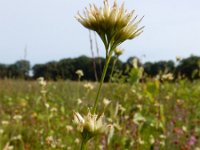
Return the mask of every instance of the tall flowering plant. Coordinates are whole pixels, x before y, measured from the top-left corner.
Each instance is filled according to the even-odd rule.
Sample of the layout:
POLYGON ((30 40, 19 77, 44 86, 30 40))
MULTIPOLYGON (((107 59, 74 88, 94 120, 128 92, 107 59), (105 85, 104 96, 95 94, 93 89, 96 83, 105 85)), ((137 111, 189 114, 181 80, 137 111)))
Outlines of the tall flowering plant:
MULTIPOLYGON (((134 11, 128 12, 124 7, 124 3, 120 6, 117 5, 117 1, 115 0, 113 6, 111 7, 108 2, 108 0, 104 0, 104 3, 103 7, 98 8, 95 4, 91 5, 90 3, 90 7, 85 9, 85 11, 83 11, 83 15, 82 15, 78 12, 76 19, 85 27, 96 32, 98 34, 102 41, 105 47, 106 60, 100 82, 95 100, 92 109, 92 113, 89 113, 86 118, 92 118, 90 119, 83 120, 78 122, 81 123, 83 128, 84 128, 83 124, 87 124, 84 122, 88 120, 93 120, 89 122, 95 125, 93 126, 98 125, 98 128, 100 128, 98 123, 100 118, 102 121, 102 116, 100 117, 94 117, 96 116, 97 106, 99 101, 99 97, 104 80, 110 60, 112 56, 114 51, 120 44, 129 39, 133 39, 138 36, 143 32, 143 27, 139 28, 138 26, 142 19, 137 20, 137 16, 134 15, 134 11)), ((88 140, 94 136, 91 135, 98 135, 91 132, 95 131, 96 132, 95 130, 86 130, 82 129, 83 138, 86 134, 89 138, 90 137, 88 140), (88 133, 84 132, 83 131, 88 131, 86 132, 88 133)), ((76 112, 74 116, 76 121, 78 116, 79 120, 80 119, 77 114, 76 112)), ((87 143, 87 141, 83 140, 84 141, 83 145, 87 143)), ((97 126, 93 128, 97 129, 97 126)), ((80 146, 83 147, 85 146, 80 146)))

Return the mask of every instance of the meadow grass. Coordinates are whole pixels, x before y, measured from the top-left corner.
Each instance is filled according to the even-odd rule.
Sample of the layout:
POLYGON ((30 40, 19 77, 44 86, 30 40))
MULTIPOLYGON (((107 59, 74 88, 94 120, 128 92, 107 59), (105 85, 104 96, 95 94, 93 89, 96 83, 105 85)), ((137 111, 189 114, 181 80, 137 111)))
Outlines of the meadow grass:
MULTIPOLYGON (((103 85, 100 101, 105 98, 112 100, 110 106, 105 110, 106 118, 106 122, 112 126, 107 132, 99 138, 94 138, 90 144, 88 149, 117 149, 121 150, 128 149, 146 150, 156 148, 165 150, 194 149, 200 147, 200 141, 199 137, 200 133, 200 81, 191 82, 183 80, 173 83, 166 82, 157 84, 154 80, 150 80, 145 83, 139 83, 134 85, 117 83, 107 83, 103 85)), ((57 149, 79 149, 81 140, 80 136, 76 130, 76 126, 73 125, 73 111, 78 111, 84 113, 88 112, 85 108, 92 107, 98 84, 91 82, 89 83, 95 88, 91 89, 83 86, 89 82, 77 82, 67 81, 47 82, 46 90, 47 92, 45 95, 41 94, 41 88, 36 81, 10 80, 0 80, 0 149, 28 150, 57 149)), ((104 107, 99 105, 98 112, 102 112, 104 107)))

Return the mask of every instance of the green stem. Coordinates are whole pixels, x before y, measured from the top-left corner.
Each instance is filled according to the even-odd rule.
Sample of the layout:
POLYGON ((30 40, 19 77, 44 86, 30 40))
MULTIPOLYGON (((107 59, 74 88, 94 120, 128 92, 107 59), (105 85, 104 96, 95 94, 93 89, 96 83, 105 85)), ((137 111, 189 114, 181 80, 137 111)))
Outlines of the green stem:
POLYGON ((111 52, 110 54, 106 56, 106 61, 104 66, 103 71, 100 82, 98 89, 97 94, 93 108, 92 113, 94 114, 96 112, 97 106, 99 99, 99 97, 101 90, 105 77, 108 67, 112 54, 111 52))
POLYGON ((88 142, 92 137, 89 136, 88 132, 84 132, 84 130, 82 134, 84 134, 82 136, 82 140, 80 150, 86 150, 87 148, 87 144, 88 142))
POLYGON ((86 143, 84 139, 82 139, 81 146, 80 150, 86 150, 86 143))
POLYGON ((114 61, 113 62, 113 63, 110 76, 109 81, 110 82, 112 78, 113 74, 116 64, 116 63, 118 59, 118 57, 116 57, 114 61))

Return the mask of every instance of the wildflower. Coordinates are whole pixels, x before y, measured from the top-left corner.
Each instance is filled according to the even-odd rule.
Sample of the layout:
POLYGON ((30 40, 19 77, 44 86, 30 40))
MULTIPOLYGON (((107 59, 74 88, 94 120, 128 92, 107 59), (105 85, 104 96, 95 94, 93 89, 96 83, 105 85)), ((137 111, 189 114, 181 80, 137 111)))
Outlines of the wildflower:
POLYGON ((22 117, 21 115, 14 115, 13 118, 14 120, 19 121, 23 118, 22 117))
POLYGON ((111 118, 107 118, 107 121, 111 123, 113 122, 113 119, 111 118))
POLYGON ((155 139, 153 135, 150 135, 150 139, 149 140, 150 144, 154 144, 155 143, 155 139))
POLYGON ((94 87, 91 83, 88 83, 84 84, 84 87, 89 90, 93 90, 94 88, 94 87))
POLYGON ((144 117, 139 113, 135 113, 133 120, 134 123, 138 125, 141 123, 145 122, 146 121, 145 117, 144 117))
POLYGON ((164 147, 165 145, 165 141, 160 141, 160 145, 164 147))
POLYGON ((113 43, 111 46, 116 47, 123 42, 128 39, 132 39, 136 37, 142 33, 142 31, 143 27, 138 29, 138 26, 142 19, 136 22, 135 21, 137 17, 133 17, 134 13, 134 11, 128 12, 128 11, 124 9, 124 2, 119 8, 116 1, 116 0, 111 8, 107 0, 104 0, 104 5, 102 9, 102 7, 98 8, 94 5, 90 5, 90 6, 89 10, 88 8, 83 12, 84 16, 83 16, 78 12, 76 19, 85 27, 91 30, 92 30, 96 31, 107 48, 108 44, 113 43))
POLYGON ((67 148, 67 150, 71 150, 72 149, 69 145, 67 148))
POLYGON ((174 79, 173 74, 171 73, 166 74, 162 75, 162 80, 169 80, 170 81, 174 79))
POLYGON ((46 138, 46 142, 48 146, 49 144, 52 148, 56 148, 56 144, 57 144, 54 137, 53 136, 49 136, 46 138))
POLYGON ((136 94, 136 90, 134 89, 130 90, 135 94, 136 94))
POLYGON ((114 49, 114 52, 117 57, 118 57, 123 54, 123 52, 124 50, 117 47, 117 48, 114 49))
POLYGON ((77 112, 74 112, 74 122, 77 126, 77 130, 82 133, 83 139, 86 135, 88 139, 88 140, 94 136, 95 136, 104 132, 105 130, 105 126, 103 120, 104 116, 102 115, 99 116, 95 114, 90 114, 92 113, 88 112, 87 116, 83 117, 77 112))
POLYGON ((182 130, 185 132, 187 132, 187 127, 186 126, 182 126, 182 130))
POLYGON ((111 102, 111 101, 105 98, 104 97, 103 102, 104 106, 107 107, 111 102))
POLYGON ((166 139, 166 136, 162 134, 159 136, 161 139, 166 139))
POLYGON ((83 75, 84 77, 84 75, 83 71, 79 69, 79 70, 76 71, 76 73, 80 79, 83 75))
POLYGON ((13 150, 14 148, 11 144, 10 146, 10 142, 7 142, 3 149, 4 150, 13 150))
POLYGON ((77 144, 81 143, 80 142, 80 141, 77 137, 74 142, 77 144))
POLYGON ((47 83, 46 82, 43 77, 40 77, 37 79, 39 83, 42 87, 45 87, 47 83))
POLYGON ((104 148, 104 146, 102 145, 100 145, 98 146, 100 150, 103 150, 104 148))
POLYGON ((22 138, 22 136, 21 135, 17 135, 17 136, 12 137, 12 140, 21 140, 22 138))
POLYGON ((124 107, 120 104, 119 105, 119 109, 122 113, 126 111, 126 108, 124 107))
POLYGON ((140 137, 138 140, 138 142, 141 146, 142 145, 145 143, 140 137))
POLYGON ((82 104, 82 101, 79 97, 77 100, 77 104, 79 105, 82 104))
POLYGON ((9 123, 9 121, 3 120, 1 121, 2 125, 8 125, 9 123))
POLYGON ((48 109, 50 107, 49 103, 46 102, 45 105, 46 108, 48 109))
POLYGON ((138 111, 142 111, 142 105, 141 104, 137 104, 136 107, 140 110, 138 111))
POLYGON ((126 114, 124 117, 125 120, 128 120, 129 118, 128 114, 127 116, 126 114))
POLYGON ((69 132, 73 130, 73 127, 70 125, 68 125, 66 126, 67 132, 69 132))
POLYGON ((36 80, 38 80, 39 84, 41 87, 40 93, 43 95, 45 95, 47 93, 46 88, 47 83, 44 79, 43 77, 40 77, 36 80))
POLYGON ((151 128, 152 127, 155 127, 155 123, 150 123, 151 128))
POLYGON ((53 112, 57 112, 58 111, 56 107, 53 107, 53 109, 52 107, 50 111, 53 112))
POLYGON ((189 139, 187 143, 189 143, 187 144, 191 146, 195 145, 195 144, 197 141, 196 137, 192 135, 189 139))
POLYGON ((32 118, 35 118, 39 115, 35 112, 33 112, 31 115, 32 118))

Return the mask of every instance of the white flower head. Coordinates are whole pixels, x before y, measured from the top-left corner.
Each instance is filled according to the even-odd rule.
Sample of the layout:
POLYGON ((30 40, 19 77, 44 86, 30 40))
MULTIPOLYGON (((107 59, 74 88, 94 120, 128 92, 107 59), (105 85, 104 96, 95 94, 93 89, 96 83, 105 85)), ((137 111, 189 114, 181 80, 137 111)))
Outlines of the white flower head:
POLYGON ((138 26, 142 19, 138 21, 136 21, 137 16, 134 17, 134 11, 128 12, 124 7, 124 3, 120 6, 118 6, 116 0, 114 2, 113 6, 109 6, 108 0, 104 0, 104 6, 99 8, 95 5, 90 5, 90 7, 85 9, 82 16, 78 11, 78 13, 76 17, 76 19, 85 27, 91 30, 92 30, 96 31, 102 40, 105 45, 111 43, 116 47, 123 42, 128 39, 132 39, 136 37, 142 33, 143 31, 142 32, 143 26, 142 28, 138 28, 138 26))
POLYGON ((133 120, 134 123, 138 125, 140 125, 140 124, 145 122, 146 120, 146 118, 139 113, 135 113, 133 120))
POLYGON ((84 76, 84 74, 82 70, 78 69, 76 72, 76 74, 80 77, 84 76))
POLYGON ((104 97, 103 102, 104 106, 107 107, 111 102, 109 99, 105 98, 104 97))
POLYGON ((114 52, 117 57, 118 55, 118 57, 123 54, 124 50, 118 47, 116 48, 115 48, 114 52))
POLYGON ((174 79, 174 77, 172 73, 166 73, 168 74, 163 74, 162 76, 162 80, 169 80, 170 81, 174 79))
POLYGON ((93 90, 94 88, 94 87, 91 83, 88 83, 84 84, 84 87, 89 90, 93 90))
POLYGON ((103 113, 102 115, 91 114, 90 112, 85 116, 84 117, 77 112, 74 112, 74 118, 73 122, 77 125, 77 130, 82 133, 83 137, 85 133, 89 133, 92 138, 94 136, 102 133, 105 132, 105 128, 104 117, 103 113))
POLYGON ((82 104, 82 101, 79 97, 77 100, 77 104, 79 105, 82 104))
POLYGON ((14 120, 19 121, 23 118, 22 117, 21 115, 14 115, 13 118, 14 120))
POLYGON ((40 86, 45 87, 47 83, 46 82, 44 79, 44 77, 40 77, 36 80, 38 80, 40 86))
POLYGON ((66 125, 66 129, 68 133, 69 132, 73 130, 73 127, 70 125, 66 125))
POLYGON ((2 120, 1 123, 3 125, 8 125, 9 123, 10 122, 6 120, 2 120))

